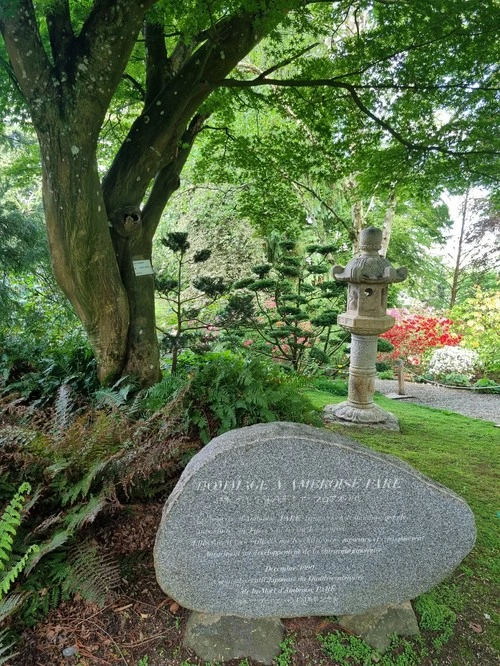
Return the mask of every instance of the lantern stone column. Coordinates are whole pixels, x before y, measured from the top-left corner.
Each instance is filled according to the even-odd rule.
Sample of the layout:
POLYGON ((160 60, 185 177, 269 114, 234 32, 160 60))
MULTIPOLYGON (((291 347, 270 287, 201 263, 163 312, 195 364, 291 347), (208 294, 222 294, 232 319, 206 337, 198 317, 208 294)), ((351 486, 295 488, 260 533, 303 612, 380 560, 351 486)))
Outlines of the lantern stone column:
POLYGON ((348 400, 336 406, 328 407, 327 414, 338 420, 357 425, 385 425, 392 428, 397 420, 394 416, 377 406, 373 400, 375 388, 377 344, 379 335, 389 330, 395 323, 395 319, 386 313, 388 284, 403 281, 407 276, 407 268, 395 269, 379 252, 382 240, 382 230, 372 227, 361 230, 360 241, 360 255, 352 259, 345 268, 338 266, 333 267, 334 278, 338 281, 348 283, 347 311, 338 316, 338 324, 351 332, 351 343, 348 394, 348 400))

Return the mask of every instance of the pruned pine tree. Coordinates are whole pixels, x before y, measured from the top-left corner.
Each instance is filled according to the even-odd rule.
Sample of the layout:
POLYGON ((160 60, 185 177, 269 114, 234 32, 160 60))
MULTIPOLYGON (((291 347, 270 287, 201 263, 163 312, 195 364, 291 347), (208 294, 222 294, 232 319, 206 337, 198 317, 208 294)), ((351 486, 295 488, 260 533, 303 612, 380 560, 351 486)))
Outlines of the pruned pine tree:
POLYGON ((204 316, 208 307, 216 302, 229 287, 221 277, 206 276, 201 275, 190 281, 190 269, 197 265, 203 264, 211 257, 211 250, 205 247, 193 253, 192 260, 188 255, 190 245, 187 232, 170 232, 160 241, 174 256, 174 269, 172 273, 156 274, 156 286, 159 297, 166 301, 172 313, 174 320, 174 327, 169 331, 159 327, 163 336, 161 342, 163 348, 172 353, 171 372, 176 373, 179 352, 193 343, 201 332, 208 332, 208 321, 204 316))

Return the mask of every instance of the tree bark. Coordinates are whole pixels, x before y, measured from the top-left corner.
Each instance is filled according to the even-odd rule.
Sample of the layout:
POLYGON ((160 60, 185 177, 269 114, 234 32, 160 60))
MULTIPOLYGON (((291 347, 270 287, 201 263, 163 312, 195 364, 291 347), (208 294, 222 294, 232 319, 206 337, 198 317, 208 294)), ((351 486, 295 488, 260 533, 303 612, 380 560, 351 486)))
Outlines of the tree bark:
POLYGON ((353 255, 356 256, 359 254, 360 250, 360 234, 364 226, 364 222, 363 203, 359 198, 352 206, 352 219, 354 232, 353 249, 353 255))
POLYGON ((129 318, 129 308, 126 291, 121 279, 108 228, 107 217, 95 157, 95 150, 85 145, 80 137, 52 128, 46 132, 39 132, 39 138, 44 156, 43 165, 43 195, 48 238, 54 273, 59 284, 74 307, 85 328, 96 356, 99 379, 103 384, 113 383, 121 374, 125 364, 129 318))
POLYGON ((395 192, 393 191, 389 194, 386 211, 384 216, 382 241, 380 253, 383 257, 386 257, 392 233, 395 212, 396 202, 395 192))
POLYGON ((467 188, 461 211, 461 223, 454 271, 453 276, 452 284, 449 307, 450 309, 454 307, 457 297, 459 286, 460 273, 462 266, 462 260, 463 246, 465 235, 466 224, 468 212, 468 205, 470 192, 467 188))

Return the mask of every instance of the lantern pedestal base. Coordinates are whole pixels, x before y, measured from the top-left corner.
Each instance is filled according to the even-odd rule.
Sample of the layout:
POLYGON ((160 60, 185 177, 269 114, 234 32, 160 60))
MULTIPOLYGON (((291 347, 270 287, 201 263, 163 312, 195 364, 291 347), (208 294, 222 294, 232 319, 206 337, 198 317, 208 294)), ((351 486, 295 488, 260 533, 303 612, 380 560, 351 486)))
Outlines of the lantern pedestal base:
POLYGON ((338 422, 345 425, 360 426, 366 426, 395 431, 399 431, 399 420, 395 415, 382 409, 375 405, 369 408, 358 408, 348 401, 335 405, 329 405, 325 406, 323 414, 325 420, 331 422, 338 422))

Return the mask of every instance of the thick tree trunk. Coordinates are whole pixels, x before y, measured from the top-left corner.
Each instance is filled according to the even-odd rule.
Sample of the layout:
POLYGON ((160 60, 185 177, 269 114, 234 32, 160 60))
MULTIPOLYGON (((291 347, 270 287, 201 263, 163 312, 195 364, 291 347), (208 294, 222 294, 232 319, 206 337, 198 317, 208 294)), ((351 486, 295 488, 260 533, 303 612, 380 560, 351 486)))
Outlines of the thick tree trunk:
POLYGON ((100 381, 106 385, 119 378, 126 369, 129 325, 129 303, 111 238, 106 207, 97 167, 96 150, 98 137, 107 108, 119 82, 147 10, 155 0, 145 0, 140 4, 130 1, 95 2, 78 34, 73 31, 68 0, 61 0, 48 6, 46 17, 51 53, 49 58, 38 29, 38 20, 32 0, 18 0, 10 12, 0 11, 0 27, 19 88, 23 94, 39 138, 42 161, 43 196, 51 258, 56 279, 74 307, 86 330, 95 353, 100 381), (114 48, 112 61, 104 55, 111 53, 111 44, 114 48))
POLYGON ((99 378, 102 383, 109 384, 121 375, 126 362, 129 308, 126 292, 122 282, 110 236, 95 155, 95 149, 83 137, 64 129, 49 126, 46 132, 38 132, 43 158, 43 195, 48 237, 54 273, 59 284, 74 307, 86 330, 96 355, 99 378))
POLYGON ((159 347, 156 333, 155 302, 155 287, 153 274, 148 272, 148 264, 151 265, 152 242, 141 229, 138 233, 134 234, 125 241, 120 262, 121 276, 127 293, 130 316, 127 341, 126 359, 123 372, 138 379, 142 386, 149 386, 159 381, 161 376, 159 362, 159 347), (138 268, 136 262, 141 262, 138 268))

